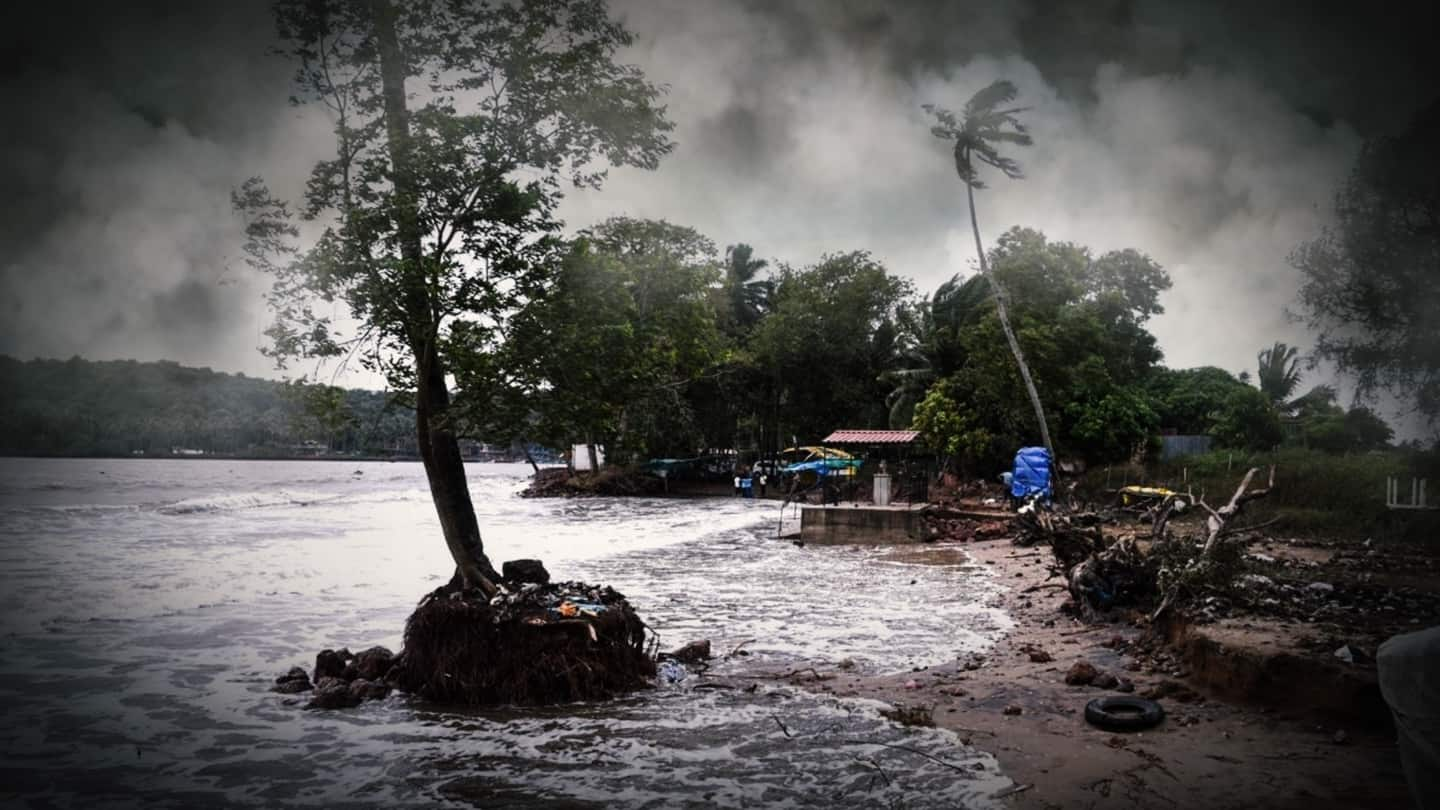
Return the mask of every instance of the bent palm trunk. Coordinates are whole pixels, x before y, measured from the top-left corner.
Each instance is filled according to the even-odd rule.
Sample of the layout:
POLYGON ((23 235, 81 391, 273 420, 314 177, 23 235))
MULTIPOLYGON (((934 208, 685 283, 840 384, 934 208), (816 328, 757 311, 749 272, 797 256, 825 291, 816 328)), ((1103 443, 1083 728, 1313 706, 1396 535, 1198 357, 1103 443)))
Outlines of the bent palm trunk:
POLYGON ((973 186, 967 183, 967 194, 974 237, 982 275, 986 277, 995 295, 998 319, 1010 349, 1016 361, 1023 382, 1035 413, 1040 430, 1043 443, 1053 462, 1056 458, 1042 404, 1022 351, 1010 324, 1003 291, 996 279, 990 274, 980 235, 974 201, 973 186))

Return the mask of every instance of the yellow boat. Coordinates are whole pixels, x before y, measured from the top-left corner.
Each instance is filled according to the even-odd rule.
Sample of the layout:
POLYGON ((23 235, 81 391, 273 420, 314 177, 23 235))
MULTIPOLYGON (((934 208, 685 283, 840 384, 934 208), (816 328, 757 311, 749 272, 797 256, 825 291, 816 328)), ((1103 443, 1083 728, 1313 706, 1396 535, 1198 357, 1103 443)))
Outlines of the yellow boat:
POLYGON ((1149 487, 1133 485, 1123 487, 1118 490, 1121 496, 1122 504, 1127 506, 1137 502, 1160 500, 1175 495, 1183 494, 1163 487, 1149 487))

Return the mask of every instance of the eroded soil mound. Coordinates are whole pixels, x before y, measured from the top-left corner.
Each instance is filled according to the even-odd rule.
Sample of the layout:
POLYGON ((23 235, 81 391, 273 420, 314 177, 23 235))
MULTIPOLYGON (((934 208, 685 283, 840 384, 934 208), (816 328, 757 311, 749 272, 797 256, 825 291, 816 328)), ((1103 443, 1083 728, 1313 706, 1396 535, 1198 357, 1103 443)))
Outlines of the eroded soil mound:
POLYGON ((436 702, 471 705, 544 704, 603 699, 644 687, 655 674, 654 662, 645 649, 645 625, 622 595, 610 588, 570 582, 541 585, 533 583, 489 601, 474 593, 438 589, 423 600, 407 621, 403 650, 389 678, 402 690, 436 702))
POLYGON ((541 566, 531 582, 508 581, 501 593, 488 601, 480 592, 444 586, 425 596, 406 622, 403 652, 395 656, 379 647, 354 655, 347 649, 322 651, 317 657, 313 684, 305 671, 296 667, 278 679, 273 691, 291 694, 314 691, 307 708, 343 708, 386 696, 392 688, 429 700, 454 705, 540 705, 605 699, 648 686, 656 673, 654 652, 646 649, 646 626, 623 596, 610 588, 575 582, 550 583, 541 566))
POLYGON ((566 497, 660 495, 665 493, 664 482, 660 478, 637 471, 618 467, 607 467, 597 474, 572 472, 564 468, 542 468, 522 493, 522 497, 566 497))

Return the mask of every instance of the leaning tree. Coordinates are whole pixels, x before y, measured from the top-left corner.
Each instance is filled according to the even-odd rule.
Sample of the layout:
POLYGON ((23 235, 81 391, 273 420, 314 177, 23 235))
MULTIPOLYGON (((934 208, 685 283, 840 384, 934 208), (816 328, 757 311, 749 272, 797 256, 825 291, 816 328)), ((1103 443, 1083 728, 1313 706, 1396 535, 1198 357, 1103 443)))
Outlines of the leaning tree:
POLYGON ((604 0, 518 0, 501 4, 477 0, 278 0, 274 11, 285 51, 297 63, 295 103, 319 103, 333 124, 334 152, 311 169, 300 206, 290 207, 256 177, 235 193, 235 206, 247 216, 247 261, 274 277, 269 299, 277 320, 268 331, 275 359, 356 357, 370 370, 383 372, 394 389, 413 393, 417 444, 439 520, 461 584, 493 594, 497 575, 483 548, 459 450, 449 377, 457 357, 491 349, 505 314, 541 289, 559 241, 555 209, 566 183, 598 187, 609 165, 654 168, 671 146, 660 90, 636 68, 616 61, 617 51, 631 42, 631 34, 610 18, 604 0), (315 304, 339 301, 348 307, 353 326, 346 332, 315 304))
POLYGON ((1009 320, 1004 289, 989 269, 978 226, 974 192, 987 186, 979 177, 979 165, 986 165, 998 170, 1007 178, 1016 179, 1024 177, 1018 161, 1000 154, 1001 145, 1027 146, 1034 142, 1017 116, 1024 108, 1008 106, 1018 97, 1015 85, 1007 80, 997 80, 974 95, 965 105, 962 118, 947 110, 928 103, 922 107, 938 122, 930 129, 934 136, 952 142, 956 172, 966 186, 970 217, 981 275, 987 278, 993 290, 999 322, 1019 371, 1036 416, 1043 443, 1053 460, 1055 453, 1042 403, 1023 353, 1009 320))
POLYGON ((1387 391, 1401 402, 1410 403, 1431 430, 1440 429, 1440 298, 1440 152, 1433 146, 1440 138, 1440 100, 1434 100, 1399 134, 1368 139, 1336 194, 1333 222, 1314 238, 1297 246, 1289 262, 1302 273, 1298 309, 1317 336, 1315 354, 1352 379, 1363 398, 1387 391))

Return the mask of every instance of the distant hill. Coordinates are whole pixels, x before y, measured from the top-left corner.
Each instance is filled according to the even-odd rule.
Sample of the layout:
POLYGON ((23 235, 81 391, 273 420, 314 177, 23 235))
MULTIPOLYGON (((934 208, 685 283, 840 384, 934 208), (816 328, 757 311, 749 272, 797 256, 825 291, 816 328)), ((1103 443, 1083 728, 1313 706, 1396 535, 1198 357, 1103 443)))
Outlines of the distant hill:
POLYGON ((381 392, 290 384, 184 366, 171 362, 56 360, 21 361, 0 355, 0 454, 35 456, 152 456, 212 454, 252 457, 282 457, 312 455, 412 455, 414 450, 413 413, 381 392))

